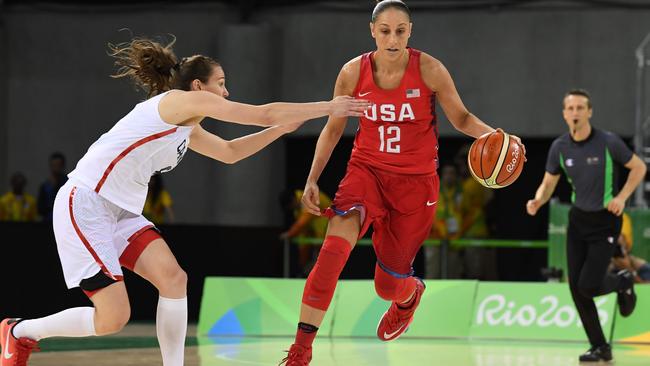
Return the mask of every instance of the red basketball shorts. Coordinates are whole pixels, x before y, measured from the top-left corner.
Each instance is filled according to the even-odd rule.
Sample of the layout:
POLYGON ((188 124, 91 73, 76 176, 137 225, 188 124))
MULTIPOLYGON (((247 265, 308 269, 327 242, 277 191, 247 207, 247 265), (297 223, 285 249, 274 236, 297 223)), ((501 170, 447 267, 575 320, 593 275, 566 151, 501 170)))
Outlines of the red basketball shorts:
POLYGON ((348 166, 346 174, 339 186, 330 210, 339 215, 344 215, 353 210, 358 210, 361 215, 361 229, 359 237, 363 237, 371 223, 373 227, 372 241, 379 262, 387 269, 398 274, 406 275, 412 272, 412 263, 423 242, 429 235, 435 214, 439 188, 439 179, 437 175, 418 176, 414 175, 403 175, 382 171, 357 162, 351 161, 348 166))

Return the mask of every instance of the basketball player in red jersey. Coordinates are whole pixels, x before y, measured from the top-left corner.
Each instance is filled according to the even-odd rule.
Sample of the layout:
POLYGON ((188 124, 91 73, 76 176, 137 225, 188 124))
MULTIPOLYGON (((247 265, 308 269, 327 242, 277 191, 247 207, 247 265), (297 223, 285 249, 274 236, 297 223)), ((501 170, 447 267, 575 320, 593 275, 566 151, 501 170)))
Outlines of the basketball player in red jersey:
MULTIPOLYGON (((421 280, 413 276, 412 263, 417 252, 430 231, 438 197, 439 180, 437 174, 437 120, 435 114, 436 97, 454 128, 474 138, 495 130, 466 110, 457 92, 450 74, 440 61, 424 53, 407 47, 412 27, 409 8, 400 0, 385 0, 378 3, 373 11, 370 30, 377 46, 377 50, 355 58, 343 66, 336 81, 334 95, 362 97, 375 105, 361 117, 346 175, 341 182, 332 205, 324 214, 331 217, 326 236, 317 261, 305 284, 296 339, 283 362, 288 366, 308 365, 312 355, 312 343, 334 293, 337 280, 357 239, 363 235, 372 223, 374 231, 372 239, 377 257, 375 272, 375 289, 379 296, 393 303, 379 321, 376 335, 383 341, 395 340, 408 328, 425 288, 421 280)), ((344 130, 348 118, 330 117, 319 138, 302 200, 312 214, 321 215, 318 205, 319 190, 317 182, 344 130)))

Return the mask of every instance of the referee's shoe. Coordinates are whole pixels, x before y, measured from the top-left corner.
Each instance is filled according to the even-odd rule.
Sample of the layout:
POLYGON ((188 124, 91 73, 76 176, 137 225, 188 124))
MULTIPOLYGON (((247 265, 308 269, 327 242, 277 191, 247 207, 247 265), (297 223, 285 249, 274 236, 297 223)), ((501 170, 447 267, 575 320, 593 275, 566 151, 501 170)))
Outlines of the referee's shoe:
POLYGON ((624 317, 628 316, 634 311, 636 304, 637 297, 634 291, 634 275, 627 270, 621 270, 616 274, 621 278, 622 284, 622 288, 618 290, 617 299, 620 314, 624 317))
POLYGON ((592 347, 585 353, 579 356, 579 362, 598 362, 603 361, 607 362, 612 360, 612 356, 611 347, 609 344, 605 343, 604 345, 592 347))

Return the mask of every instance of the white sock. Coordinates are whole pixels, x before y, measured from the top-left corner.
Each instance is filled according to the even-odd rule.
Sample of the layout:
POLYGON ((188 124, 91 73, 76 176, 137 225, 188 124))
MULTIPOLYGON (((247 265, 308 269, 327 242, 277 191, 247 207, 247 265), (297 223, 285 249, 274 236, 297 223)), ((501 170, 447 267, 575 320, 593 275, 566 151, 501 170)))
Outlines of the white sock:
POLYGON ((187 327, 187 297, 180 299, 175 299, 165 298, 161 296, 158 303, 156 321, 156 325, 157 335, 160 346, 164 366, 182 366, 184 362, 184 350, 187 327))
POLYGON ((13 328, 13 335, 17 338, 26 337, 37 341, 44 338, 59 336, 64 337, 83 337, 96 335, 94 323, 95 308, 91 307, 78 307, 68 309, 46 317, 35 319, 23 320, 13 328))

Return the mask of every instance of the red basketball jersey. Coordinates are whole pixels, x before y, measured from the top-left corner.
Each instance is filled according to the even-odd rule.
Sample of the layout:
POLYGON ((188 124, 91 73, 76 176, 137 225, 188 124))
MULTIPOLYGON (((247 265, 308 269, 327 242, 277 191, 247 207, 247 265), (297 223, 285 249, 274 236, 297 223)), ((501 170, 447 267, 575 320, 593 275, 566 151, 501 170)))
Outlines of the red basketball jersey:
POLYGON ((409 48, 409 61, 405 73, 398 87, 390 90, 382 89, 375 84, 373 75, 372 52, 364 54, 361 60, 360 77, 354 92, 354 97, 371 101, 374 105, 361 117, 355 139, 351 160, 355 160, 386 171, 403 174, 420 175, 430 175, 435 174, 437 167, 438 134, 435 107, 435 93, 430 90, 421 78, 420 65, 420 51, 409 48))

